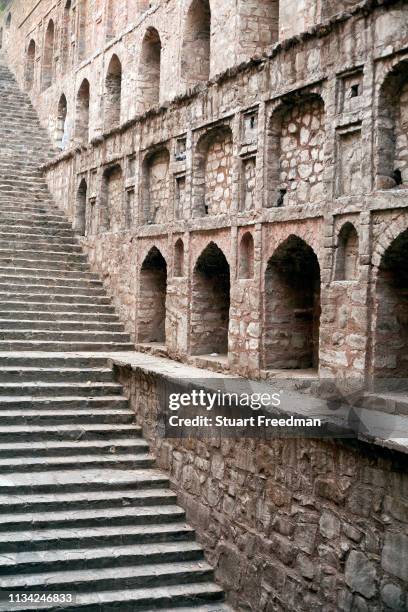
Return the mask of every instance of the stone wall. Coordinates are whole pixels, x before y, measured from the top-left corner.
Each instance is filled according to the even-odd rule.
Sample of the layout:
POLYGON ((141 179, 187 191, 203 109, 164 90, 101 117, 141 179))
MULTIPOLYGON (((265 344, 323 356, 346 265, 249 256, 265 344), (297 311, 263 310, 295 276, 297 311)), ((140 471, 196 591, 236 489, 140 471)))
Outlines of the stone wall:
POLYGON ((407 457, 376 447, 344 441, 305 439, 260 440, 236 439, 178 440, 163 438, 158 427, 163 381, 160 376, 144 370, 118 367, 121 383, 127 387, 138 421, 158 458, 159 466, 169 472, 173 486, 211 561, 216 567, 216 577, 225 588, 236 610, 251 610, 258 612, 315 610, 320 611, 404 612, 408 605, 407 577, 408 573, 408 494, 407 457))
MULTIPOLYGON (((377 306, 378 295, 383 295, 381 270, 386 252, 408 226, 405 174, 405 87, 408 77, 406 38, 408 34, 408 9, 403 2, 349 4, 347 12, 332 18, 330 24, 318 25, 324 12, 322 3, 297 3, 290 19, 304 15, 309 32, 288 40, 281 27, 291 25, 286 4, 279 5, 281 43, 262 56, 233 67, 243 56, 243 39, 232 35, 249 20, 247 5, 236 3, 233 16, 230 1, 219 3, 211 10, 210 81, 188 92, 181 71, 183 45, 205 30, 209 14, 205 2, 139 4, 124 8, 116 37, 106 39, 109 21, 105 2, 78 3, 70 22, 60 6, 45 1, 25 6, 14 0, 11 30, 17 44, 5 43, 6 52, 23 87, 30 54, 20 57, 35 38, 35 75, 29 87, 33 102, 54 136, 64 94, 67 105, 63 133, 69 135, 66 150, 45 169, 53 196, 75 223, 81 182, 86 182, 85 236, 81 240, 95 271, 100 273, 133 340, 143 337, 142 328, 154 323, 138 313, 143 300, 142 265, 150 249, 157 248, 167 267, 165 336, 156 349, 187 362, 203 363, 211 352, 229 354, 213 366, 254 377, 267 377, 291 368, 309 367, 312 376, 354 377, 371 381, 385 370, 379 366, 384 324, 377 306), (320 275, 303 275, 308 304, 298 303, 299 288, 293 278, 278 286, 286 307, 274 300, 277 279, 285 278, 285 263, 277 257, 280 248, 293 236, 298 247, 292 257, 302 263, 303 249, 312 249, 320 275), (229 283, 197 282, 197 262, 212 242, 223 254, 229 269, 229 283), (150 65, 157 77, 157 32, 160 38, 160 107, 150 106, 144 115, 138 115, 140 71, 150 65), (56 25, 55 81, 42 92, 39 81, 45 48, 43 44, 50 17, 56 25), (120 76, 120 115, 108 122, 106 76, 120 76), (242 271, 242 237, 249 232, 254 240, 250 276, 242 271), (106 175, 118 164, 122 169, 121 197, 118 180, 107 198, 106 175), (340 234, 347 221, 353 225, 358 239, 349 250, 340 234), (182 237, 184 268, 182 277, 176 265, 175 244, 182 237), (73 27, 68 63, 60 64, 69 24, 73 27), (85 23, 88 58, 77 57, 85 23), (269 274, 272 261, 279 261, 273 282, 269 274), (111 200, 109 228, 105 222, 106 202, 111 200), (354 272, 342 267, 341 261, 353 262, 354 272), (204 342, 204 338, 223 338, 217 343, 204 342), (218 309, 222 300, 230 312, 218 309), (284 349, 278 356, 274 344, 284 349)), ((405 293, 388 286, 396 301, 393 333, 397 338, 404 326, 405 293)), ((247 55, 269 45, 254 25, 244 42, 247 55)), ((272 37, 276 3, 259 1, 259 23, 271 18, 269 33, 272 37)), ((386 371, 392 376, 395 359, 390 359, 386 371)), ((394 374, 408 374, 408 370, 394 366, 394 374)), ((405 241, 399 265, 403 266, 405 241)))

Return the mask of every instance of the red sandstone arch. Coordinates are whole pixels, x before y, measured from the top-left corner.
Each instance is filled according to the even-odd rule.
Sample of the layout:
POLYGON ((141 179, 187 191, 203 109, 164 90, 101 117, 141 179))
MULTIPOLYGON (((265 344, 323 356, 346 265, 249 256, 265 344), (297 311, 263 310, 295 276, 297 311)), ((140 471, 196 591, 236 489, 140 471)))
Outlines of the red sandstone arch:
POLYGON ((117 55, 113 54, 110 60, 106 74, 104 99, 105 117, 105 129, 108 130, 113 128, 119 126, 121 117, 122 82, 122 65, 117 55))
POLYGON ((192 0, 185 19, 182 47, 181 56, 181 75, 185 82, 187 87, 192 87, 198 83, 209 80, 210 70, 211 42, 211 10, 209 0, 192 0))
POLYGON ((404 229, 392 242, 384 252, 378 269, 375 290, 375 334, 373 343, 374 365, 374 375, 376 379, 403 378, 408 378, 408 360, 407 356, 408 336, 408 229, 404 229))
POLYGON ((174 249, 174 277, 184 277, 185 273, 184 249, 184 243, 182 239, 178 238, 175 244, 174 249))
POLYGON ((67 100, 65 94, 62 94, 59 100, 57 114, 55 136, 56 143, 59 148, 63 149, 67 146, 68 142, 67 123, 67 100))
POLYGON ((268 262, 265 274, 265 283, 263 317, 263 360, 265 369, 300 369, 317 368, 319 360, 320 291, 320 268, 316 254, 308 244, 296 235, 290 235, 276 250, 268 262))
POLYGON ((239 262, 239 267, 238 272, 239 278, 244 279, 250 279, 254 277, 254 242, 253 237, 251 232, 245 232, 240 241, 238 258, 239 262))
POLYGON ((88 79, 84 78, 78 91, 76 103, 75 135, 77 140, 83 143, 87 143, 89 139, 89 120, 90 98, 90 85, 88 79))
POLYGON ((146 32, 142 42, 139 67, 138 82, 139 108, 143 112, 153 106, 159 104, 160 100, 161 64, 161 56, 162 46, 160 36, 158 32, 155 28, 151 27, 146 32))
POLYGON ((137 314, 137 339, 139 343, 152 343, 165 344, 166 340, 166 305, 167 283, 167 263, 160 250, 154 245, 145 257, 140 269, 139 280, 139 294, 137 314))
POLYGON ((408 156, 406 152, 408 141, 406 134, 408 127, 408 60, 403 60, 394 66, 384 80, 379 92, 377 112, 376 149, 376 180, 378 188, 391 188, 401 185, 408 186, 408 156), (405 137, 405 142, 399 143, 405 137))
POLYGON ((44 41, 43 61, 42 70, 42 89, 44 90, 51 86, 54 76, 54 57, 55 47, 54 49, 55 41, 55 28, 54 23, 52 19, 50 19, 47 28, 44 41))
POLYGON ((214 242, 210 242, 202 252, 195 264, 192 279, 192 288, 190 330, 190 350, 193 355, 211 354, 215 353, 221 355, 228 353, 228 341, 230 298, 230 268, 227 260, 222 250, 214 242))
POLYGON ((358 276, 359 254, 359 240, 357 231, 354 225, 350 222, 346 222, 341 228, 338 236, 336 253, 335 272, 335 280, 346 281, 350 281, 357 280, 358 276))
POLYGON ((31 90, 34 82, 35 68, 36 44, 34 39, 31 39, 28 46, 27 50, 26 63, 26 68, 25 75, 26 87, 28 91, 31 90))

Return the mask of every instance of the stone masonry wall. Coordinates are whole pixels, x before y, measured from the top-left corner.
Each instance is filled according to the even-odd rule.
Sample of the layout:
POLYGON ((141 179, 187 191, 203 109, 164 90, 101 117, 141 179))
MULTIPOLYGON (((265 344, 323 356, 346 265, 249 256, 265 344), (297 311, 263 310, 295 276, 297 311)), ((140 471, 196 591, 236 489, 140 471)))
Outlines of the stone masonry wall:
POLYGON ((158 429, 159 401, 163 382, 159 376, 138 369, 118 368, 121 381, 127 387, 139 423, 158 457, 159 465, 170 473, 173 486, 212 562, 216 567, 216 576, 229 594, 230 601, 237 611, 270 612, 274 611, 377 612, 405 611, 408 606, 407 576, 408 542, 408 490, 407 459, 378 448, 374 454, 368 446, 312 439, 256 440, 215 439, 182 441, 163 438, 158 429))

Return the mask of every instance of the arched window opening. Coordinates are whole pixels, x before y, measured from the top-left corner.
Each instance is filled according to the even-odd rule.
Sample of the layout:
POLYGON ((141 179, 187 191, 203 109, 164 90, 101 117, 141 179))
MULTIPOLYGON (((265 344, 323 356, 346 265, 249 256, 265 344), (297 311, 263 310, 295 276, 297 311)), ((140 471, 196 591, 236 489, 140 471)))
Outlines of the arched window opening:
POLYGON ((89 11, 88 0, 80 0, 79 4, 78 33, 78 59, 82 60, 86 58, 88 53, 88 27, 89 11))
POLYGON ((227 125, 212 130, 201 138, 197 145, 194 162, 193 187, 193 216, 217 215, 229 212, 232 202, 232 178, 233 166, 232 131, 227 125))
POLYGON ((192 87, 198 83, 208 81, 210 72, 211 31, 211 13, 209 0, 193 0, 187 13, 184 30, 181 59, 181 75, 185 82, 187 87, 192 87))
POLYGON ((338 239, 336 258, 336 280, 345 281, 357 280, 358 276, 359 240, 357 232, 353 224, 348 222, 341 228, 338 239))
POLYGON ((381 189, 400 187, 408 188, 408 61, 403 61, 395 67, 385 80, 380 92, 378 109, 377 152, 377 187, 381 189))
POLYGON ((77 99, 76 114, 75 136, 78 141, 85 144, 89 142, 89 119, 90 97, 90 86, 88 80, 84 78, 78 91, 77 99))
POLYGON ((152 154, 148 155, 143 164, 143 196, 144 218, 144 223, 163 223, 167 222, 169 182, 169 169, 170 157, 168 149, 161 149, 152 154))
POLYGON ((35 41, 31 39, 27 49, 26 70, 26 87, 28 91, 32 89, 34 81, 35 63, 36 50, 36 46, 35 41))
POLYGON ((121 117, 121 106, 122 84, 122 68, 120 60, 116 55, 113 55, 110 61, 105 82, 105 129, 108 130, 113 128, 119 126, 121 117))
POLYGON ((375 375, 377 379, 402 378, 408 378, 408 361, 407 357, 408 331, 408 230, 404 230, 392 243, 383 255, 378 272, 376 291, 376 328, 374 346, 374 355, 375 375))
POLYGON ((3 45, 3 29, 1 26, 0 31, 0 49, 2 49, 3 45))
POLYGON ((180 237, 175 243, 174 254, 174 277, 184 277, 184 245, 183 241, 180 237))
POLYGON ((62 69, 64 72, 67 70, 69 62, 70 47, 71 41, 71 0, 67 0, 64 8, 63 15, 62 29, 61 40, 61 61, 62 69))
POLYGON ((123 203, 124 195, 123 175, 121 166, 117 164, 108 168, 104 171, 100 207, 100 230, 103 232, 112 231, 114 232, 123 229, 124 223, 124 207, 123 203))
POLYGON ((10 12, 9 12, 6 19, 6 29, 10 29, 11 24, 12 20, 12 16, 10 12))
POLYGON ((240 24, 239 31, 240 46, 242 50, 242 54, 243 58, 247 58, 257 53, 262 53, 269 46, 275 43, 279 40, 279 0, 256 0, 250 4, 245 0, 241 0, 238 4, 240 8, 239 13, 239 20, 240 24))
POLYGON ((290 236, 275 252, 268 263, 265 278, 264 307, 264 368, 269 369, 300 369, 317 368, 319 361, 320 294, 320 267, 314 251, 302 240, 296 236, 290 236))
POLYGON ((162 47, 160 37, 156 29, 149 28, 144 37, 142 45, 139 70, 139 92, 140 108, 142 112, 147 110, 153 106, 159 104, 160 98, 161 59, 161 49, 162 47))
POLYGON ((230 267, 223 253, 216 244, 212 242, 206 248, 198 259, 193 272, 192 290, 190 346, 192 355, 228 355, 228 337, 230 302, 230 267))
POLYGON ((42 89, 44 90, 51 86, 53 81, 54 73, 54 44, 55 32, 54 23, 51 19, 48 24, 45 36, 44 47, 43 59, 42 82, 42 89))
POLYGON ((165 344, 166 340, 166 303, 167 281, 167 265, 165 259, 157 248, 153 247, 149 252, 144 261, 141 268, 140 275, 138 313, 138 343, 154 343, 165 344))
POLYGON ((276 207, 317 203, 324 199, 324 185, 323 181, 325 162, 325 110, 322 98, 317 93, 300 99, 289 99, 274 112, 270 124, 268 142, 268 207, 276 207))
POLYGON ((86 234, 86 221, 87 199, 87 183, 84 177, 80 183, 77 194, 75 215, 74 224, 73 228, 76 233, 83 236, 86 234))
POLYGON ((252 279, 254 276, 254 241, 251 233, 247 232, 242 238, 240 243, 239 258, 239 278, 244 279, 252 279))
POLYGON ((69 140, 68 128, 67 123, 67 102, 66 98, 64 94, 62 94, 59 101, 58 108, 56 126, 56 142, 58 147, 62 149, 66 148, 69 140))

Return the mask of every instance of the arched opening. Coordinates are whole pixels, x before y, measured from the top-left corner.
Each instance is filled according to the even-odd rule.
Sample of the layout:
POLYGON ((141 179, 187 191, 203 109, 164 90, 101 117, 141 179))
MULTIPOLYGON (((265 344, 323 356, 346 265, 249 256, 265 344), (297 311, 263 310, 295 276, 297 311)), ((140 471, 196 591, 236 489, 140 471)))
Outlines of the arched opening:
POLYGON ((26 68, 26 86, 27 90, 31 90, 34 82, 35 61, 36 51, 36 47, 35 40, 31 39, 27 49, 26 68))
POLYGON ((62 149, 66 148, 69 140, 69 136, 67 126, 67 102, 66 98, 64 94, 62 94, 59 101, 58 108, 56 126, 56 142, 58 147, 62 149))
POLYGON ((269 369, 300 369, 317 368, 319 361, 320 292, 320 267, 316 256, 311 247, 298 237, 292 235, 278 248, 268 262, 265 277, 264 308, 264 368, 269 369))
POLYGON ((10 29, 11 24, 12 20, 12 16, 10 12, 9 12, 6 19, 6 29, 10 29))
POLYGON ((336 257, 336 272, 335 276, 336 280, 345 281, 357 280, 358 276, 359 241, 357 232, 353 224, 349 222, 344 224, 339 233, 336 257))
POLYGON ((71 40, 71 32, 72 34, 71 25, 71 0, 67 0, 64 7, 62 24, 61 43, 61 61, 62 69, 64 72, 68 69, 71 40))
POLYGON ((54 74, 54 38, 55 32, 54 23, 51 19, 48 24, 45 36, 44 45, 43 59, 42 74, 42 85, 43 91, 52 85, 54 74))
POLYGON ((120 16, 120 12, 122 9, 120 3, 115 0, 108 0, 107 11, 106 37, 107 40, 111 40, 117 35, 118 31, 118 23, 120 16))
POLYGON ((404 230, 392 243, 383 255, 378 272, 376 291, 376 329, 374 346, 375 352, 375 374, 377 378, 408 378, 408 357, 407 353, 408 335, 408 230, 404 230))
POLYGON ((181 59, 181 75, 185 82, 187 87, 192 87, 198 83, 208 81, 210 72, 211 35, 211 13, 209 0, 193 0, 187 13, 184 30, 181 59))
POLYGON ((271 119, 269 130, 267 160, 268 158, 268 207, 276 207, 320 202, 324 197, 324 189, 323 178, 325 158, 324 154, 325 132, 325 111, 323 101, 319 95, 313 95, 296 98, 290 98, 275 111, 271 119))
POLYGON ((108 130, 118 126, 120 124, 121 112, 122 77, 122 67, 119 58, 115 55, 113 55, 110 61, 105 82, 105 129, 108 130))
POLYGON ((3 47, 3 29, 1 26, 0 31, 0 49, 4 48, 3 47))
POLYGON ((169 168, 170 158, 168 149, 161 149, 147 156, 143 164, 143 191, 144 223, 165 223, 167 220, 167 211, 169 184, 169 168))
POLYGON ((165 328, 166 318, 167 267, 166 262, 159 250, 154 246, 145 258, 140 271, 139 297, 138 310, 138 343, 154 343, 165 344, 166 338, 166 332, 165 328))
POLYGON ((180 237, 175 243, 174 252, 174 277, 184 277, 184 245, 183 241, 180 237))
POLYGON ((89 140, 89 119, 90 97, 90 86, 88 80, 84 79, 82 82, 77 95, 75 135, 77 140, 83 143, 87 143, 89 140))
POLYGON ((123 175, 121 166, 117 164, 106 169, 103 174, 102 190, 100 204, 100 229, 102 232, 111 231, 116 231, 122 229, 124 223, 123 206, 123 175))
POLYGON ((191 328, 190 343, 192 355, 201 355, 212 354, 223 355, 228 354, 228 340, 230 297, 230 268, 224 254, 215 243, 211 242, 205 249, 197 260, 193 273, 192 288, 191 319, 191 328))
POLYGON ((197 145, 194 163, 193 184, 193 217, 222 214, 230 211, 232 200, 232 169, 233 165, 232 132, 228 126, 223 126, 212 130, 208 133, 201 137, 197 145))
POLYGON ((239 278, 244 279, 252 279, 254 276, 254 242, 251 232, 246 232, 243 236, 240 243, 239 256, 239 278))
POLYGON ((78 234, 84 236, 86 232, 86 219, 87 197, 87 183, 84 177, 80 183, 77 193, 76 204, 75 216, 73 230, 78 234))
POLYGON ((380 92, 378 108, 377 153, 377 187, 383 189, 401 186, 408 187, 408 61, 403 61, 395 67, 385 80, 380 92))
POLYGON ((161 41, 157 30, 153 28, 149 28, 144 37, 142 44, 139 69, 139 98, 142 112, 147 110, 153 106, 159 104, 160 98, 160 84, 161 62, 161 41))
POLYGON ((79 12, 78 19, 78 59, 82 60, 86 58, 88 51, 88 15, 89 9, 88 4, 88 0, 80 0, 78 8, 79 12))
POLYGON ((238 0, 239 12, 239 39, 243 57, 247 58, 256 53, 262 52, 267 47, 278 41, 279 37, 279 0, 256 0, 249 4, 247 0, 238 0))

